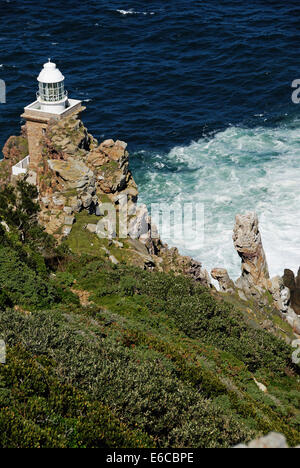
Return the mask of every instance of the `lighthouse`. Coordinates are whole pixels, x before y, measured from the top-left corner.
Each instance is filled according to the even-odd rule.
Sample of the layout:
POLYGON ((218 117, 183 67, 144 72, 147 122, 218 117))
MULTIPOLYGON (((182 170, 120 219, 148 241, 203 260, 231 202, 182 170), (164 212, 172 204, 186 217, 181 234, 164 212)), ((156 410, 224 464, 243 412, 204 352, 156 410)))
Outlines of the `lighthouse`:
POLYGON ((79 114, 83 109, 81 100, 72 99, 68 97, 68 93, 65 89, 65 78, 55 63, 50 59, 44 65, 37 78, 38 84, 38 89, 36 93, 36 100, 24 108, 24 112, 21 116, 26 122, 26 129, 29 155, 22 161, 13 167, 13 175, 18 175, 24 173, 30 170, 38 175, 39 165, 42 158, 42 139, 46 132, 49 122, 53 119, 57 121, 61 120, 72 115, 79 114))
POLYGON ((39 90, 37 93, 37 99, 40 105, 42 111, 57 114, 65 110, 68 105, 67 91, 65 91, 64 86, 65 78, 57 67, 55 63, 52 63, 50 59, 49 59, 48 63, 45 63, 42 70, 39 75, 37 79, 39 84, 39 90))

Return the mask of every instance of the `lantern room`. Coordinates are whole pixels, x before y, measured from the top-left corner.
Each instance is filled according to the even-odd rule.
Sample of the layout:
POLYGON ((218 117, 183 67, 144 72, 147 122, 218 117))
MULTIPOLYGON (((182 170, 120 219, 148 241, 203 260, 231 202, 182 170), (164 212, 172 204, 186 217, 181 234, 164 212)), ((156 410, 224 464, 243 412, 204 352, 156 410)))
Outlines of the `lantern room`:
POLYGON ((53 113, 61 113, 67 106, 68 96, 67 98, 67 93, 64 88, 64 77, 60 71, 54 63, 49 59, 48 63, 45 63, 42 70, 39 75, 37 79, 39 83, 39 90, 37 94, 37 98, 40 105, 42 111, 53 113))

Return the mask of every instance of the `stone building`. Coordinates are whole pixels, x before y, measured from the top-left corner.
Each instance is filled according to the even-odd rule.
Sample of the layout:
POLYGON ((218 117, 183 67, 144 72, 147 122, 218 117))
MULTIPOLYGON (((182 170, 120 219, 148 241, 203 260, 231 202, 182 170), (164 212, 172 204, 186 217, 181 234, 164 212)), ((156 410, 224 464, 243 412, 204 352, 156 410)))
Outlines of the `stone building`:
POLYGON ((26 122, 26 126, 28 142, 29 155, 21 161, 18 162, 12 169, 12 175, 14 176, 26 173, 29 170, 38 176, 39 168, 39 164, 41 157, 41 144, 42 138, 51 119, 60 120, 74 113, 78 113, 81 107, 81 101, 68 98, 68 94, 64 86, 64 82, 65 78, 55 64, 50 60, 44 66, 37 79, 39 86, 36 101, 25 107, 24 112, 21 116, 26 122))

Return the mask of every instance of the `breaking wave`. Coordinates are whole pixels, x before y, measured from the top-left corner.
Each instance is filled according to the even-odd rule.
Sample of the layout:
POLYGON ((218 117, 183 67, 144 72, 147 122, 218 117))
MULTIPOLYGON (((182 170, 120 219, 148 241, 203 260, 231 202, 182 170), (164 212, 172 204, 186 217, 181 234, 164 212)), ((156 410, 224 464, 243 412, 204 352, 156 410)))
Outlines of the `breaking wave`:
POLYGON ((300 223, 299 214, 300 192, 300 149, 299 122, 294 122, 275 128, 259 127, 252 129, 233 126, 208 138, 203 138, 188 145, 175 147, 167 154, 155 154, 143 153, 140 157, 142 161, 141 168, 136 171, 140 189, 140 200, 150 206, 153 202, 179 203, 188 202, 203 204, 205 211, 204 244, 200 238, 186 242, 186 236, 180 237, 177 231, 176 239, 165 238, 169 245, 176 246, 183 252, 201 260, 208 269, 215 267, 226 267, 234 279, 240 274, 240 261, 233 247, 232 232, 236 213, 255 210, 259 216, 264 246, 266 251, 271 274, 282 274, 284 268, 290 268, 296 271, 300 265, 300 223))
POLYGON ((145 16, 150 15, 154 15, 157 13, 153 11, 149 12, 141 11, 137 11, 133 9, 126 10, 118 9, 117 12, 124 16, 131 15, 145 15, 145 16))

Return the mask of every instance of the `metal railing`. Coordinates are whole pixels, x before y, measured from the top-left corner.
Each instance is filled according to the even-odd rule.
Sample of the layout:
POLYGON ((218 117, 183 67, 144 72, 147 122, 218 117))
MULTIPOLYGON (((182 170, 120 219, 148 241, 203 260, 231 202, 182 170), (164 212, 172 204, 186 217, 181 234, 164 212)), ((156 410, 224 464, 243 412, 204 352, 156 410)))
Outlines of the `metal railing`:
POLYGON ((20 161, 12 167, 12 174, 15 175, 26 174, 27 171, 30 163, 30 157, 29 155, 24 158, 24 159, 20 161))

